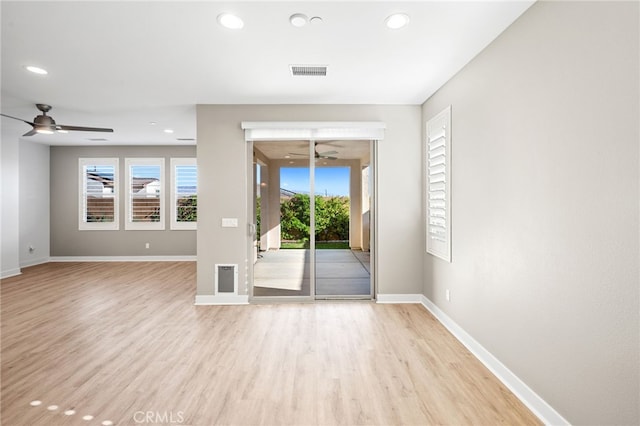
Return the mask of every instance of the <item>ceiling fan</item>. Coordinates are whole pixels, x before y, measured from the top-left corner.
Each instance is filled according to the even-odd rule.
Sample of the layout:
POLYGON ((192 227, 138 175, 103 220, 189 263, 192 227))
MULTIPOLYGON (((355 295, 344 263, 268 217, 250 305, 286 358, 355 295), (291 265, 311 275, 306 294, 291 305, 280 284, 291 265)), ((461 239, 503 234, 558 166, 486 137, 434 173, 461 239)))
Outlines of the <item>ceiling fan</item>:
POLYGON ((47 134, 51 134, 57 131, 63 133, 70 131, 106 132, 113 132, 113 129, 65 125, 56 124, 55 120, 46 113, 53 108, 49 105, 43 104, 36 104, 37 109, 43 113, 34 118, 32 122, 15 117, 0 113, 1 116, 21 121, 32 126, 31 130, 22 136, 31 136, 37 133, 47 134))
MULTIPOLYGON (((314 158, 317 159, 321 159, 336 160, 339 159, 333 155, 335 155, 339 153, 335 150, 331 151, 327 151, 319 153, 317 150, 318 142, 314 142, 314 158)), ((308 155, 306 154, 294 153, 289 153, 289 155, 301 156, 308 157, 308 155)))

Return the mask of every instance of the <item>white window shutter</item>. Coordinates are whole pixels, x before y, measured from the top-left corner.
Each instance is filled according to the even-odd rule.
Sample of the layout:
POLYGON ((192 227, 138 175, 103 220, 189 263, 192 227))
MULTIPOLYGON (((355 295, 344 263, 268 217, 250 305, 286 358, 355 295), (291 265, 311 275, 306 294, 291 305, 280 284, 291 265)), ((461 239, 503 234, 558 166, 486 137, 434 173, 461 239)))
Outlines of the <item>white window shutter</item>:
POLYGON ((171 158, 170 162, 171 178, 171 229, 178 230, 193 230, 197 229, 197 164, 195 158, 171 158))
POLYGON ((125 207, 126 213, 125 230, 165 230, 164 205, 165 189, 165 158, 125 158, 125 180, 126 192, 125 207))
POLYGON ((119 225, 119 198, 118 189, 119 185, 118 172, 119 158, 80 158, 78 179, 79 185, 79 230, 119 230, 119 225))
POLYGON ((451 205, 450 201, 451 167, 451 105, 427 122, 426 127, 426 186, 427 220, 426 226, 427 252, 451 263, 451 205))

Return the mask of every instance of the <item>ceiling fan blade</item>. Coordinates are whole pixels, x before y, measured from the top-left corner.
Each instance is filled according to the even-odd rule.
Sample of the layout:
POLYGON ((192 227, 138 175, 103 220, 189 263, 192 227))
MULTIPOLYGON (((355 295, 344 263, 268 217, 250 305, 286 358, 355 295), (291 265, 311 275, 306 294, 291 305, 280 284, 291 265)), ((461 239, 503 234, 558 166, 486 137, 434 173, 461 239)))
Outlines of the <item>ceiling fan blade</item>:
POLYGON ((336 151, 326 151, 324 152, 317 153, 321 156, 329 156, 334 155, 339 153, 336 151))
POLYGON ((293 153, 289 152, 291 153, 288 153, 288 155, 292 155, 301 156, 308 157, 308 154, 293 153))
POLYGON ((22 135, 23 137, 32 136, 36 134, 37 132, 35 128, 32 129, 28 132, 22 135))
POLYGON ((24 120, 20 118, 14 117, 6 114, 0 113, 0 116, 2 116, 13 119, 21 121, 32 126, 34 126, 34 123, 24 120))
POLYGON ((56 126, 56 130, 77 131, 98 132, 113 132, 113 129, 107 128, 84 127, 80 126, 58 125, 56 125, 56 126))

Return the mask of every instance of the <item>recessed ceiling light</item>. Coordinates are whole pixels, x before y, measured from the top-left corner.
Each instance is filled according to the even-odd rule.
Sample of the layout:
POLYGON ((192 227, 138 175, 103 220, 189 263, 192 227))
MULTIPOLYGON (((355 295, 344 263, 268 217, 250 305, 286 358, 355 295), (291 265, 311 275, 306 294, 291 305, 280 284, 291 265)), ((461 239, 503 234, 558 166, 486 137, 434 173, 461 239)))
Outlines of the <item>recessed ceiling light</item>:
POLYGON ((301 13, 297 13, 292 15, 291 15, 289 19, 292 26, 297 27, 302 27, 306 25, 308 21, 308 17, 305 15, 301 13))
POLYGON ((285 155, 284 158, 287 159, 291 158, 291 156, 289 155, 285 155))
POLYGON ((157 122, 153 121, 149 122, 149 125, 153 125, 151 126, 157 125, 157 122))
POLYGON ((402 28, 408 24, 410 20, 409 15, 402 13, 393 14, 386 18, 385 23, 388 28, 393 29, 398 29, 402 28))
POLYGON ((172 129, 164 129, 164 132, 167 133, 174 133, 174 130, 172 129))
POLYGON ((226 28, 231 29, 240 29, 244 27, 244 22, 240 18, 235 15, 228 13, 223 13, 218 15, 217 19, 219 24, 226 28))
POLYGON ((39 67, 33 66, 29 65, 31 66, 25 66, 25 69, 33 73, 41 75, 45 75, 48 74, 47 70, 44 69, 39 67))
POLYGON ((313 24, 319 24, 323 22, 323 20, 322 18, 318 16, 314 16, 309 19, 309 22, 313 24))

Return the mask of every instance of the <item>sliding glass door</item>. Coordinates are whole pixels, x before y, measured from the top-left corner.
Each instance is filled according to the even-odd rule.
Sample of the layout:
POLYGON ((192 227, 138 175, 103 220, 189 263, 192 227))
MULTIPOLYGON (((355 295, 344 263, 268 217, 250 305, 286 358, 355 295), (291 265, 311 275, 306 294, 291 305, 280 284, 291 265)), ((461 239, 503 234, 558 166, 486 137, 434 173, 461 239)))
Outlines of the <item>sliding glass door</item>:
POLYGON ((318 299, 329 298, 372 298, 370 258, 372 166, 370 141, 263 141, 253 143, 252 173, 254 223, 256 224, 253 242, 254 256, 252 298, 318 299))
POLYGON ((364 228, 369 226, 369 174, 371 145, 369 141, 331 141, 323 143, 317 143, 315 148, 316 154, 314 179, 315 197, 315 248, 314 252, 315 276, 315 298, 371 298, 372 292, 370 268, 370 245, 368 240, 370 233, 364 228))
POLYGON ((309 144, 304 141, 295 141, 279 142, 270 141, 266 142, 255 142, 253 147, 255 167, 255 202, 257 258, 253 270, 253 297, 310 298, 312 295, 310 244, 309 238, 311 225, 310 203, 311 185, 310 173, 309 144))

